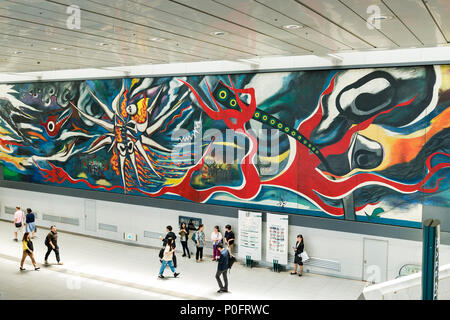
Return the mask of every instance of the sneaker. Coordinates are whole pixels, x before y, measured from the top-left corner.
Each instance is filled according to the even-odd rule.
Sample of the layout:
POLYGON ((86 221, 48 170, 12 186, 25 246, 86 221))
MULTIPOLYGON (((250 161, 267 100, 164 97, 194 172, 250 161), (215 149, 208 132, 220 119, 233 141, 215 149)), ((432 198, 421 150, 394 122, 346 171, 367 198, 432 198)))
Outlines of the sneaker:
POLYGON ((163 278, 165 277, 161 274, 157 276, 159 277, 158 278, 164 279, 163 278))
POLYGON ((296 272, 292 272, 289 274, 293 275, 298 274, 296 272))
POLYGON ((14 241, 18 242, 18 239, 16 238, 12 240, 14 240, 14 241))
POLYGON ((229 291, 225 289, 221 289, 220 292, 225 293, 227 293, 229 291))
POLYGON ((224 290, 220 289, 216 292, 218 293, 222 293, 223 291, 224 290))
POLYGON ((177 278, 180 274, 181 273, 174 273, 174 278, 177 278))
POLYGON ((303 276, 301 275, 303 274, 299 274, 299 277, 303 276))
POLYGON ((25 268, 20 267, 20 269, 21 271, 26 270, 25 268))
POLYGON ((47 260, 44 261, 44 262, 47 266, 49 264, 47 260))
POLYGON ((63 263, 62 262, 58 262, 58 265, 63 265, 63 263))
POLYGON ((187 254, 183 254, 182 257, 185 257, 186 255, 187 254))
POLYGON ((35 271, 39 271, 40 269, 40 267, 36 267, 35 270, 35 271))

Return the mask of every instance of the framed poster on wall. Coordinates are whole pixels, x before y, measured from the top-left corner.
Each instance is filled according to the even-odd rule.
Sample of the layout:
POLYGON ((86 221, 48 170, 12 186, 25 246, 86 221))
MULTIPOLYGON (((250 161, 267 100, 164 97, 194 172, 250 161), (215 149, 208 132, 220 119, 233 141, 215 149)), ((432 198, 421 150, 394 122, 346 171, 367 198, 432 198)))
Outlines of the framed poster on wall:
POLYGON ((185 216, 179 216, 179 226, 181 226, 181 223, 184 222, 190 231, 191 230, 198 230, 199 227, 202 222, 202 220, 201 218, 197 218, 185 216))
POLYGON ((239 217, 238 222, 239 226, 238 241, 239 248, 238 249, 238 254, 240 258, 245 258, 248 256, 250 256, 252 260, 261 260, 261 256, 262 221, 262 213, 258 212, 254 212, 239 210, 239 217))
POLYGON ((288 261, 288 216, 284 215, 270 214, 268 212, 267 217, 266 240, 266 261, 273 262, 274 259, 278 260, 278 264, 287 265, 288 261))

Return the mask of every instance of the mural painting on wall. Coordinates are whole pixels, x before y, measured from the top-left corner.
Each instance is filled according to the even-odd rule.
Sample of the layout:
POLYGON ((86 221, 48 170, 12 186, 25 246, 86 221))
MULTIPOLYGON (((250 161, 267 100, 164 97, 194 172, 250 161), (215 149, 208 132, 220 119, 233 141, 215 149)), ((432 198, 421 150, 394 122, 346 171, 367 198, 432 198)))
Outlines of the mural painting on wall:
POLYGON ((0 84, 0 160, 4 167, 4 179, 190 201, 338 218, 355 217, 359 220, 405 225, 420 226, 423 204, 449 206, 450 130, 450 65, 406 67, 196 76, 0 84))

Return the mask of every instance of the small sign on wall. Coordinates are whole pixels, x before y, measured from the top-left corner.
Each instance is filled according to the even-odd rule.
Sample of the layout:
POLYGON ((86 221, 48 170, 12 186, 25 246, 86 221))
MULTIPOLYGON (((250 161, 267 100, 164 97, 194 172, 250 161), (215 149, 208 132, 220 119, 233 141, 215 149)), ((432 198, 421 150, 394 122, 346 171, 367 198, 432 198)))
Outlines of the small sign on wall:
POLYGON ((184 222, 190 231, 191 230, 198 230, 199 227, 202 222, 202 220, 201 218, 197 218, 185 216, 179 216, 179 226, 181 226, 181 223, 184 222))
POLYGON ((137 241, 137 235, 133 233, 124 233, 124 239, 130 241, 137 241))

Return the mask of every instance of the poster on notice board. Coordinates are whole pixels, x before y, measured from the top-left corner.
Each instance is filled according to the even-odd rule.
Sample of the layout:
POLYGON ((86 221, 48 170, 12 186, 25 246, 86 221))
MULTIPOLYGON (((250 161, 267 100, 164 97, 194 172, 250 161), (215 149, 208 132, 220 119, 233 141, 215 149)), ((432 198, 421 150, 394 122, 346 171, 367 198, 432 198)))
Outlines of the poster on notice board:
POLYGON ((238 222, 239 226, 238 241, 238 253, 239 257, 244 259, 248 256, 250 256, 252 260, 256 261, 261 260, 262 234, 262 213, 258 212, 254 212, 239 210, 239 217, 238 222))
POLYGON ((279 261, 277 262, 282 265, 287 265, 288 261, 288 215, 268 214, 267 213, 266 243, 266 261, 272 263, 274 259, 279 261))

